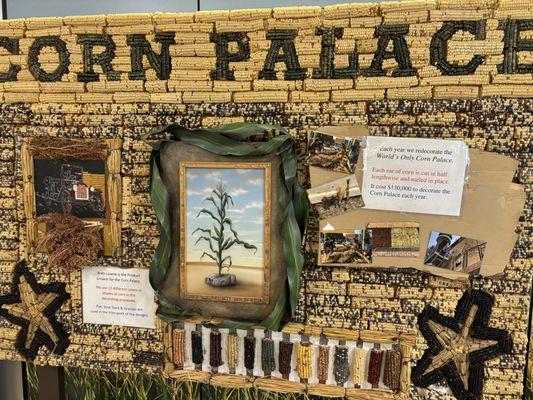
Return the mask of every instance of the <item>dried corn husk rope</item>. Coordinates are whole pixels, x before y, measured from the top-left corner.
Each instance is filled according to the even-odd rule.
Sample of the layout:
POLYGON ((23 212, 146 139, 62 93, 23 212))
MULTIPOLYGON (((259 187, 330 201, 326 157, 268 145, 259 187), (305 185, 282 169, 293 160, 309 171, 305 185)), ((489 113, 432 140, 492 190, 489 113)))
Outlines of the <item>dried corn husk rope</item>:
POLYGON ((365 376, 365 365, 366 351, 361 348, 355 348, 351 368, 352 378, 356 386, 360 387, 363 385, 365 376))
POLYGON ((191 332, 192 354, 192 359, 193 363, 197 366, 202 364, 204 359, 203 355, 202 338, 202 333, 199 331, 193 331, 191 332))
POLYGON ((383 383, 392 390, 395 391, 399 390, 400 386, 401 360, 401 353, 396 350, 386 350, 384 356, 384 364, 383 383))
POLYGON ((53 213, 41 216, 36 219, 37 223, 43 223, 47 224, 47 231, 38 240, 36 245, 46 249, 49 255, 48 263, 50 267, 63 269, 67 272, 81 268, 83 266, 94 264, 97 260, 98 253, 103 250, 103 241, 100 232, 102 228, 102 224, 95 222, 85 222, 81 219, 74 216, 53 213))
POLYGON ((222 365, 222 356, 221 333, 216 331, 210 331, 210 356, 209 363, 212 368, 217 368, 222 365))
POLYGON ((261 342, 261 361, 263 372, 265 376, 269 376, 274 371, 276 367, 275 362, 275 356, 274 341, 269 338, 263 338, 261 342))
POLYGON ((246 369, 248 370, 252 370, 254 369, 255 359, 255 354, 256 338, 253 336, 247 336, 245 337, 244 338, 244 364, 246 369))
POLYGON ((292 357, 293 343, 288 341, 281 341, 279 344, 279 371, 281 375, 285 378, 289 376, 291 372, 291 361, 292 357))
POLYGON ((337 385, 342 386, 347 382, 349 375, 348 350, 347 346, 340 345, 335 347, 334 362, 334 372, 335 378, 337 385))
POLYGON ((173 362, 178 366, 183 366, 185 359, 185 333, 183 329, 173 329, 172 335, 173 337, 172 343, 173 351, 173 362))
POLYGON ((239 353, 239 336, 234 333, 230 333, 227 337, 227 360, 228 368, 233 369, 237 368, 239 353))
POLYGON ((107 143, 103 140, 89 139, 80 139, 42 136, 36 136, 31 139, 29 143, 29 149, 35 158, 48 159, 81 159, 86 160, 105 159, 107 155, 108 147, 107 143))
POLYGON ((296 347, 296 370, 299 377, 306 380, 311 376, 312 372, 312 347, 310 343, 297 342, 296 347))
POLYGON ((321 345, 318 347, 317 370, 317 377, 320 383, 324 384, 327 381, 329 373, 329 346, 325 345, 321 345))
POLYGON ((374 388, 378 387, 381 373, 381 368, 383 357, 383 351, 374 349, 372 349, 370 355, 369 367, 368 372, 367 380, 372 386, 374 388))

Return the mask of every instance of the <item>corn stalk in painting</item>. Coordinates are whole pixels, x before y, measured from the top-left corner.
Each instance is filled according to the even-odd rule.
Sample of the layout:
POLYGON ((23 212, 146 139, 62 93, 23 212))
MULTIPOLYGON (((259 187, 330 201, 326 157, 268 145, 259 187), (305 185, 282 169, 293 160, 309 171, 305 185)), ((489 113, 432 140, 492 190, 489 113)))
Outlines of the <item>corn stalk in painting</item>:
POLYGON ((247 249, 257 251, 257 247, 254 245, 239 239, 238 232, 234 229, 232 219, 227 215, 227 211, 233 204, 233 198, 228 192, 226 187, 220 179, 216 187, 212 192, 212 196, 207 196, 203 201, 212 203, 214 210, 203 208, 198 212, 197 217, 203 214, 208 216, 213 220, 213 224, 210 229, 198 227, 193 233, 193 235, 199 232, 204 234, 199 236, 195 243, 196 244, 203 240, 207 242, 209 247, 209 251, 204 251, 201 256, 201 259, 205 256, 216 262, 218 269, 218 274, 211 275, 206 278, 206 283, 215 286, 224 286, 233 285, 237 282, 235 275, 229 274, 222 274, 222 270, 225 266, 229 271, 232 264, 232 260, 231 255, 224 256, 229 249, 235 245, 240 245, 247 249))

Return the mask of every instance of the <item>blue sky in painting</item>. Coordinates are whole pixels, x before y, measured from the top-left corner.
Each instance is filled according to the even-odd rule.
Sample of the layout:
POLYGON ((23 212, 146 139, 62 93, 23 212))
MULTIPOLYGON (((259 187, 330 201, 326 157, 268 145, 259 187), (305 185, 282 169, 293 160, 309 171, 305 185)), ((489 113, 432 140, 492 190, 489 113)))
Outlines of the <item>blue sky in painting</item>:
MULTIPOLYGON (((202 214, 197 217, 198 213, 202 208, 206 208, 214 212, 214 205, 210 202, 203 201, 216 186, 220 179, 226 187, 234 202, 234 206, 230 206, 228 213, 238 234, 240 239, 256 246, 258 250, 254 255, 254 250, 249 250, 236 244, 223 254, 232 256, 233 265, 263 268, 263 249, 265 202, 265 169, 257 168, 238 169, 234 168, 208 168, 186 167, 186 213, 187 217, 186 226, 186 256, 187 262, 199 261, 202 253, 209 249, 207 242, 203 240, 195 245, 196 238, 200 236, 200 231, 192 237, 192 232, 198 227, 209 229, 213 224, 213 220, 208 215, 202 214)), ((206 262, 212 261, 208 257, 204 257, 201 261, 206 262)))

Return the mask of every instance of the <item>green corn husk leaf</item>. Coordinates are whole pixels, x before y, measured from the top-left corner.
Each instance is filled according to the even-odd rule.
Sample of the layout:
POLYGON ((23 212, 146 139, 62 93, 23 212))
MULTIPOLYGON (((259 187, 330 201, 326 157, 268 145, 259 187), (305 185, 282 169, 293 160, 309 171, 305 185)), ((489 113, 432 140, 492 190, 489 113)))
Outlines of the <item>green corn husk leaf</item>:
MULTIPOLYGON (((143 135, 144 140, 156 134, 170 133, 174 140, 197 146, 218 155, 245 156, 280 155, 282 162, 280 187, 278 200, 282 211, 283 221, 281 231, 284 242, 283 249, 287 270, 287 287, 280 295, 272 312, 261 324, 269 329, 278 329, 285 316, 289 315, 293 316, 296 309, 300 285, 300 276, 303 265, 303 257, 301 253, 302 237, 306 229, 309 210, 309 204, 305 190, 297 182, 297 161, 292 137, 281 128, 273 126, 242 123, 222 125, 213 128, 192 130, 174 124, 143 135), (249 137, 269 131, 276 131, 281 134, 266 142, 256 143, 242 142, 249 137)), ((151 188, 152 201, 160 226, 160 241, 153 258, 150 274, 150 281, 158 295, 159 305, 156 315, 168 322, 184 319, 195 313, 183 309, 164 298, 160 290, 170 265, 171 228, 169 194, 160 176, 159 165, 160 148, 164 141, 157 141, 153 148, 151 160, 152 175, 151 188)), ((217 326, 246 329, 256 323, 250 321, 226 320, 217 326)))
POLYGON ((208 129, 210 132, 222 134, 226 137, 237 140, 242 140, 250 137, 251 136, 274 130, 281 131, 281 127, 261 124, 235 123, 230 124, 224 124, 213 127, 208 129))
POLYGON ((286 210, 285 217, 282 224, 282 235, 284 242, 284 255, 287 265, 291 265, 293 267, 287 269, 287 278, 289 286, 290 298, 291 317, 294 316, 297 306, 300 287, 300 277, 304 261, 301 251, 301 240, 300 231, 294 217, 294 210, 292 205, 288 205, 286 210))
MULTIPOLYGON (((274 131, 285 133, 285 129, 280 126, 260 124, 242 123, 232 123, 230 124, 223 124, 209 128, 202 128, 193 130, 195 134, 202 133, 216 134, 223 137, 237 141, 242 141, 247 139, 252 136, 274 131)), ((192 131, 187 128, 183 127, 176 124, 172 124, 156 130, 146 133, 141 136, 142 139, 146 139, 154 135, 169 132, 176 136, 180 132, 187 134, 192 131)))
MULTIPOLYGON (((171 134, 175 140, 196 146, 219 155, 248 156, 258 156, 270 154, 280 154, 284 143, 288 141, 292 142, 292 138, 282 130, 278 131, 283 134, 259 145, 255 145, 252 143, 245 143, 238 141, 245 139, 250 136, 264 132, 266 129, 259 128, 253 129, 254 126, 264 127, 266 125, 259 125, 238 123, 226 125, 229 129, 233 129, 233 133, 229 135, 221 134, 221 128, 212 128, 191 130, 175 124, 153 131, 142 136, 145 139, 153 135, 166 132, 171 134), (247 130, 242 133, 238 131, 240 125, 248 125, 247 130)), ((269 130, 278 130, 274 127, 269 130)))
POLYGON ((186 319, 191 316, 199 314, 193 310, 185 310, 168 300, 162 293, 158 292, 157 294, 158 304, 156 314, 159 318, 168 323, 186 319))
POLYGON ((165 185, 161 178, 159 170, 159 149, 161 142, 157 142, 154 146, 151 157, 151 167, 152 171, 151 178, 151 198, 153 207, 160 226, 160 240, 155 253, 150 270, 150 282, 153 288, 159 288, 163 282, 170 263, 171 239, 170 216, 169 210, 170 206, 170 197, 165 185))

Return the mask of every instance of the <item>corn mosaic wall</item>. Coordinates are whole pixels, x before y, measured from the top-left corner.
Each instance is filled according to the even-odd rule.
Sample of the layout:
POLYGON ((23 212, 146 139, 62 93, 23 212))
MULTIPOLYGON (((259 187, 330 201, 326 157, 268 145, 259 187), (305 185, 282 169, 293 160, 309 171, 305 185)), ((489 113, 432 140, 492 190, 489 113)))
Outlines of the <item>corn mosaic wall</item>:
MULTIPOLYGON (((201 12, 190 14, 110 15, 0 21, 0 296, 10 292, 16 262, 28 255, 28 223, 24 205, 23 142, 35 136, 108 139, 120 139, 121 212, 116 215, 120 233, 120 253, 99 258, 97 265, 148 268, 158 239, 158 229, 149 199, 150 145, 138 138, 144 132, 175 121, 190 128, 242 121, 285 125, 298 140, 303 155, 307 130, 320 125, 369 124, 371 134, 439 138, 461 138, 471 147, 502 153, 521 160, 515 179, 531 191, 531 143, 533 119, 533 4, 528 0, 427 0, 377 4, 348 4, 336 6, 201 12)), ((316 256, 309 255, 302 277, 302 290, 296 323, 316 327, 414 334, 413 362, 421 357, 427 344, 416 328, 417 317, 428 303, 446 315, 453 315, 456 304, 470 285, 411 271, 330 268, 315 266, 316 256)), ((163 371, 165 328, 161 322, 156 330, 82 324, 80 271, 68 273, 49 267, 46 254, 29 255, 30 267, 39 283, 62 282, 70 296, 55 315, 69 333, 70 345, 62 356, 43 348, 37 353, 36 363, 129 371, 163 371)), ((518 227, 520 238, 501 279, 475 279, 471 284, 494 295, 495 301, 489 325, 508 330, 513 338, 512 352, 485 364, 484 399, 519 399, 523 391, 531 285, 531 204, 528 200, 518 227)), ((0 317, 0 359, 21 359, 14 346, 19 327, 0 317)), ((419 392, 413 389, 409 397, 451 398, 435 390, 419 392)), ((315 237, 318 221, 312 217, 309 235, 315 237)), ((304 163, 299 172, 303 183, 308 182, 304 163)))

